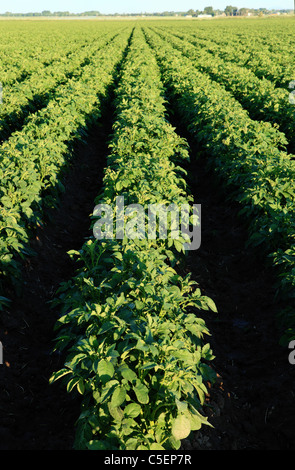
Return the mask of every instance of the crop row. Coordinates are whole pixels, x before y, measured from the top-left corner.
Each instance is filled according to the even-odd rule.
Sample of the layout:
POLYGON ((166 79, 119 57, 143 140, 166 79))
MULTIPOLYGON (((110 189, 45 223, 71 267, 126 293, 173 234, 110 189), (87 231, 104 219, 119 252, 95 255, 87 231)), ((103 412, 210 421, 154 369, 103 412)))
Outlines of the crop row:
POLYGON ((257 119, 264 120, 276 124, 283 133, 285 133, 290 147, 295 150, 295 144, 294 131, 295 121, 294 104, 290 103, 289 96, 291 92, 286 89, 276 87, 270 80, 258 78, 252 71, 246 68, 224 60, 212 55, 203 48, 193 46, 188 39, 181 40, 172 33, 159 33, 162 37, 189 57, 193 65, 200 71, 208 74, 211 78, 219 83, 232 93, 237 100, 248 110, 252 119, 257 119))
MULTIPOLYGON (((284 26, 281 30, 277 29, 275 33, 272 27, 267 31, 265 22, 263 28, 259 27, 254 27, 253 23, 248 29, 239 24, 239 28, 231 26, 224 28, 216 28, 210 30, 210 39, 209 44, 215 43, 221 47, 229 47, 234 45, 237 49, 238 53, 244 54, 248 54, 248 57, 254 54, 257 59, 264 61, 267 59, 273 64, 279 64, 283 66, 294 64, 294 58, 292 52, 292 27, 288 30, 285 26, 289 23, 285 22, 284 26)), ((195 28, 186 28, 186 32, 191 34, 196 39, 204 39, 208 38, 208 30, 200 32, 198 28, 197 35, 195 28)), ((185 30, 180 31, 182 34, 185 30)))
POLYGON ((62 29, 56 25, 41 23, 1 22, 0 27, 1 35, 0 54, 1 52, 0 75, 0 80, 4 88, 15 83, 19 83, 30 77, 31 73, 41 72, 45 72, 47 66, 64 60, 76 50, 89 46, 105 34, 105 32, 119 30, 112 25, 104 26, 92 25, 87 28, 87 35, 82 25, 78 25, 74 28, 70 25, 64 24, 62 29))
MULTIPOLYGON (((293 157, 280 149, 286 137, 268 123, 251 120, 247 112, 235 98, 221 86, 193 66, 190 60, 149 29, 145 28, 145 33, 149 43, 154 49, 161 67, 164 83, 169 91, 171 99, 177 108, 190 133, 202 148, 208 150, 208 158, 212 167, 227 187, 230 195, 241 204, 241 213, 247 219, 249 228, 249 243, 257 247, 270 257, 275 265, 280 266, 278 290, 281 295, 292 303, 294 302, 294 275, 295 259, 294 255, 295 191, 294 185, 295 163, 293 157)), ((294 314, 290 304, 290 311, 282 312, 281 322, 287 330, 286 335, 294 335, 294 314)))
MULTIPOLYGON (((60 59, 61 56, 66 57, 73 51, 74 44, 67 37, 67 41, 60 41, 60 35, 52 33, 43 41, 39 29, 36 35, 32 34, 29 30, 25 31, 17 31, 17 41, 14 33, 5 38, 5 25, 1 23, 1 47, 0 45, 1 57, 0 72, 1 82, 5 87, 24 80, 32 74, 45 69, 49 65, 55 61, 60 59)), ((83 40, 77 47, 81 47, 81 44, 88 42, 83 40)))
POLYGON ((106 45, 117 33, 109 32, 98 39, 92 44, 80 47, 65 58, 60 57, 59 59, 33 73, 25 80, 19 83, 15 83, 10 86, 5 87, 4 99, 0 109, 0 140, 7 138, 11 132, 21 127, 26 117, 43 107, 53 98, 55 94, 60 92, 59 86, 66 84, 67 80, 73 78, 77 80, 81 74, 84 66, 90 63, 94 59, 98 50, 106 45))
POLYGON ((84 66, 81 76, 71 79, 59 88, 53 99, 49 102, 47 106, 36 113, 29 116, 26 123, 22 129, 12 134, 10 138, 3 143, 0 149, 0 175, 1 183, 0 202, 1 208, 0 231, 0 248, 1 276, 17 285, 20 274, 20 260, 31 253, 29 247, 30 235, 38 223, 42 221, 44 209, 56 205, 58 195, 62 187, 60 180, 63 171, 69 163, 74 143, 85 135, 88 125, 100 116, 101 108, 101 102, 107 97, 109 87, 113 81, 116 66, 121 60, 130 35, 130 29, 117 36, 105 47, 97 52, 91 63, 84 66))
MULTIPOLYGON (((179 449, 182 439, 208 422, 202 411, 207 391, 206 383, 214 381, 215 375, 209 363, 213 358, 210 345, 203 340, 209 333, 204 320, 197 315, 202 310, 216 310, 214 302, 202 294, 200 288, 187 276, 178 273, 175 264, 183 256, 185 237, 173 238, 169 230, 167 238, 140 236, 134 222, 134 212, 138 206, 144 208, 143 227, 148 231, 147 211, 151 204, 167 206, 173 203, 179 208, 183 204, 191 204, 180 163, 189 156, 186 141, 179 137, 167 121, 160 73, 154 56, 145 42, 141 29, 136 27, 120 76, 115 99, 115 120, 102 191, 95 202, 96 208, 106 204, 123 224, 102 239, 92 234, 79 251, 69 253, 79 261, 76 277, 61 285, 55 304, 61 308, 61 316, 57 323, 57 342, 56 349, 67 353, 64 367, 53 374, 52 381, 63 379, 69 392, 78 390, 82 396, 81 414, 77 422, 75 449, 135 450, 152 449, 179 449), (119 214, 118 198, 124 198, 125 217, 119 214)), ((98 214, 95 209, 92 227, 95 234, 98 214)))
POLYGON ((226 44, 219 31, 218 38, 214 38, 214 34, 210 34, 210 38, 206 35, 202 38, 195 34, 187 34, 178 32, 179 37, 190 40, 195 46, 205 48, 216 58, 220 57, 225 60, 244 67, 252 71, 259 79, 266 78, 273 82, 277 87, 287 88, 289 84, 294 78, 294 59, 292 55, 292 47, 288 56, 287 53, 275 55, 271 52, 252 41, 252 44, 242 45, 235 39, 234 43, 226 44), (278 56, 282 57, 283 62, 278 61, 278 56))

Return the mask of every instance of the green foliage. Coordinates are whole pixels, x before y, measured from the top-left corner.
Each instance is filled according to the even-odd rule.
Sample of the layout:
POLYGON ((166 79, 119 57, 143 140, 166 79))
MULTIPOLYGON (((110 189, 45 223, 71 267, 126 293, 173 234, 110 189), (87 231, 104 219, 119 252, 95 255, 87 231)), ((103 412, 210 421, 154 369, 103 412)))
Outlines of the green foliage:
MULTIPOLYGON (((0 141, 7 140, 12 132, 20 128, 27 117, 36 112, 47 105, 50 100, 54 98, 55 94, 60 95, 67 92, 67 81, 74 77, 75 81, 82 74, 84 67, 94 60, 95 54, 109 42, 119 32, 110 32, 94 42, 74 44, 74 50, 70 51, 65 55, 65 50, 60 50, 59 56, 55 50, 52 58, 48 56, 46 64, 40 63, 38 70, 34 71, 24 80, 19 82, 15 81, 4 86, 4 97, 3 102, 0 107, 0 141)), ((44 53, 43 60, 47 57, 44 53)))
POLYGON ((295 123, 294 105, 290 103, 289 99, 290 89, 278 87, 276 83, 263 77, 257 76, 250 68, 234 62, 228 61, 227 56, 221 57, 217 54, 212 54, 211 50, 194 38, 193 34, 178 33, 171 29, 165 28, 163 33, 160 29, 155 29, 163 38, 179 50, 190 59, 191 63, 201 72, 209 75, 212 80, 220 84, 236 98, 249 113, 252 119, 264 120, 271 123, 277 127, 285 134, 287 139, 281 139, 281 146, 291 144, 292 150, 295 150, 294 132, 293 131, 295 123))
MULTIPOLYGON (((75 278, 61 286, 55 303, 63 308, 61 317, 57 323, 57 349, 68 351, 67 359, 63 369, 53 374, 52 380, 62 377, 69 391, 76 389, 83 395, 81 416, 78 418, 75 449, 179 449, 181 440, 204 424, 210 425, 202 412, 207 391, 206 384, 215 380, 215 374, 210 364, 214 357, 209 344, 204 340, 209 333, 204 320, 197 314, 202 311, 217 311, 214 302, 204 295, 190 276, 182 277, 172 266, 181 256, 184 240, 178 240, 180 246, 175 246, 169 237, 163 240, 135 239, 89 239, 78 252, 70 252, 78 259, 80 268, 75 278)), ((113 204, 117 195, 126 196, 126 204, 139 203, 146 207, 151 203, 188 202, 183 175, 177 163, 188 156, 187 143, 175 134, 174 130, 166 120, 162 86, 156 61, 144 40, 142 33, 137 27, 121 74, 121 78, 115 97, 116 115, 102 195, 95 201, 113 204)))
POLYGON ((67 312, 59 320, 57 326, 59 333, 56 347, 69 352, 64 368, 53 375, 53 379, 65 378, 69 393, 75 386, 83 396, 83 411, 78 421, 75 447, 80 448, 93 448, 93 444, 109 449, 112 445, 120 449, 149 448, 156 443, 165 448, 178 448, 180 439, 208 421, 200 412, 207 391, 205 381, 214 381, 215 374, 208 363, 214 358, 210 347, 202 341, 209 333, 204 321, 192 312, 203 308, 208 309, 211 304, 188 277, 183 279, 165 263, 164 257, 155 250, 153 256, 150 249, 136 251, 126 246, 123 252, 121 246, 111 242, 105 243, 96 240, 84 245, 80 259, 84 259, 84 252, 95 247, 100 256, 99 270, 96 263, 72 280, 71 284, 61 287, 59 301, 67 312), (123 259, 129 261, 123 270, 116 250, 122 252, 123 259), (104 259, 113 258, 113 267, 109 271, 104 259), (185 431, 181 419, 184 415, 187 421, 185 431), (156 265, 158 276, 153 278, 156 265))
MULTIPOLYGON (((294 246, 295 208, 295 191, 294 187, 295 173, 294 156, 281 149, 286 143, 286 137, 268 122, 252 120, 247 112, 232 94, 207 75, 197 70, 188 58, 153 32, 151 28, 145 28, 146 37, 156 53, 162 72, 163 80, 169 92, 169 99, 173 101, 193 138, 210 155, 208 163, 227 187, 229 197, 241 205, 241 215, 247 220, 249 229, 249 244, 256 247, 273 261, 274 267, 279 268, 278 294, 291 302, 290 310, 294 301, 294 260, 289 254, 290 248, 294 246)), ((281 312, 282 325, 292 334, 294 320, 288 309, 287 313, 281 312)))
MULTIPOLYGON (((29 242, 32 231, 42 220, 44 210, 57 205, 59 193, 63 190, 60 179, 71 158, 75 142, 83 139, 88 126, 100 116, 100 108, 102 99, 107 97, 108 88, 112 81, 115 68, 121 59, 131 31, 125 31, 120 34, 110 34, 109 43, 94 55, 90 63, 84 66, 80 75, 74 76, 61 86, 46 106, 34 114, 30 114, 21 130, 13 133, 8 140, 4 141, 0 149, 0 177, 1 181, 0 198, 1 215, 0 220, 0 248, 1 276, 15 285, 19 284, 20 272, 19 260, 32 253, 29 247, 29 242)), ((83 58, 85 53, 80 51, 83 58)))
MULTIPOLYGON (((151 204, 192 204, 193 198, 188 194, 182 162, 188 159, 188 144, 166 120, 166 99, 172 110, 178 111, 186 127, 201 149, 208 154, 208 162, 227 187, 229 196, 241 205, 241 214, 249 224, 249 242, 268 255, 278 273, 278 291, 291 305, 278 315, 286 331, 280 342, 285 345, 295 337, 294 294, 294 175, 294 156, 287 153, 286 145, 293 140, 294 114, 285 88, 293 78, 294 64, 291 23, 285 23, 289 28, 279 41, 277 35, 269 35, 269 24, 260 33, 255 25, 242 29, 232 22, 225 22, 222 34, 205 22, 193 23, 175 23, 172 35, 164 23, 145 24, 142 28, 133 24, 105 26, 89 23, 87 38, 81 22, 75 29, 65 24, 63 33, 46 24, 42 33, 36 23, 25 33, 20 25, 13 22, 1 29, 1 82, 4 86, 4 100, 0 108, 0 139, 0 168, 1 190, 0 249, 1 275, 16 282, 20 277, 19 260, 31 254, 29 243, 31 234, 48 207, 56 206, 61 188, 60 177, 70 161, 74 142, 85 137, 88 124, 100 116, 102 99, 109 98, 108 91, 120 64, 120 78, 114 101, 116 113, 103 187, 94 204, 107 203, 114 209, 117 196, 124 196, 126 204, 139 204, 146 209, 151 204), (16 49, 12 31, 19 31, 23 39, 22 48, 16 49), (132 38, 126 58, 123 50, 132 38)), ((179 449, 182 440, 204 425, 210 425, 204 413, 207 384, 215 381, 215 374, 211 364, 214 357, 208 339, 210 335, 204 319, 204 312, 218 312, 214 301, 204 295, 190 276, 180 276, 178 266, 185 256, 185 239, 159 238, 159 230, 155 239, 123 238, 100 241, 92 237, 79 249, 68 254, 79 262, 76 275, 61 285, 54 303, 62 312, 56 324, 56 349, 67 354, 61 369, 53 373, 50 382, 61 380, 69 393, 81 395, 81 412, 76 425, 75 449, 112 450, 179 449)), ((9 306, 9 298, 0 295, 0 310, 9 306)), ((125 218, 125 228, 131 220, 125 218)))

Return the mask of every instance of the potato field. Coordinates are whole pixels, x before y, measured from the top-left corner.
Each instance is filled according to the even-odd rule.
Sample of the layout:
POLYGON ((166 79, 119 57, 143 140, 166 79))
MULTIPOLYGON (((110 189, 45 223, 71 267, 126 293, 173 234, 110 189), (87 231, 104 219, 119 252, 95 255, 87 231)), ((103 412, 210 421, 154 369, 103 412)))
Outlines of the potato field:
POLYGON ((295 17, 198 20, 168 20, 0 21, 0 450, 38 450, 167 451, 190 453, 199 450, 295 450, 295 304, 295 70, 294 37, 295 17), (166 215, 165 235, 159 215, 166 215), (194 245, 192 234, 200 234, 199 244, 194 245))

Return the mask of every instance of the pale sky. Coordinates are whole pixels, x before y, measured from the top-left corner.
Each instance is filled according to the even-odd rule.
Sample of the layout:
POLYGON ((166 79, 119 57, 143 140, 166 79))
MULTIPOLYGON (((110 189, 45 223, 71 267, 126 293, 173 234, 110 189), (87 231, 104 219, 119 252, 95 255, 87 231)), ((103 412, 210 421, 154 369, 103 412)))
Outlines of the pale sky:
POLYGON ((106 1, 98 0, 11 0, 0 0, 0 14, 7 11, 15 13, 36 12, 40 12, 44 10, 57 11, 67 11, 75 13, 92 10, 97 10, 104 14, 121 13, 159 12, 168 11, 186 11, 190 9, 198 10, 202 10, 207 6, 211 6, 215 9, 223 9, 228 5, 239 7, 278 9, 293 9, 294 4, 293 0, 219 0, 128 0, 110 0, 106 1))

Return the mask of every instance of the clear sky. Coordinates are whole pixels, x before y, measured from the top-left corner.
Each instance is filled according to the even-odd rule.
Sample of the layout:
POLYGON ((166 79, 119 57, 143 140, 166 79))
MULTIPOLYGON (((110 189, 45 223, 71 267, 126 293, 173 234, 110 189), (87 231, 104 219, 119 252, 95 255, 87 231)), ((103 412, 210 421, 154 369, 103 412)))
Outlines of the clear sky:
POLYGON ((119 13, 153 12, 172 11, 186 11, 190 9, 199 10, 203 10, 205 6, 212 6, 216 9, 223 9, 228 5, 232 5, 241 8, 240 7, 278 9, 292 9, 294 4, 293 0, 196 0, 103 0, 15 0, 0 0, 0 12, 3 13, 7 11, 15 13, 36 12, 40 12, 44 10, 57 11, 68 11, 75 13, 92 10, 97 10, 104 14, 119 13))

